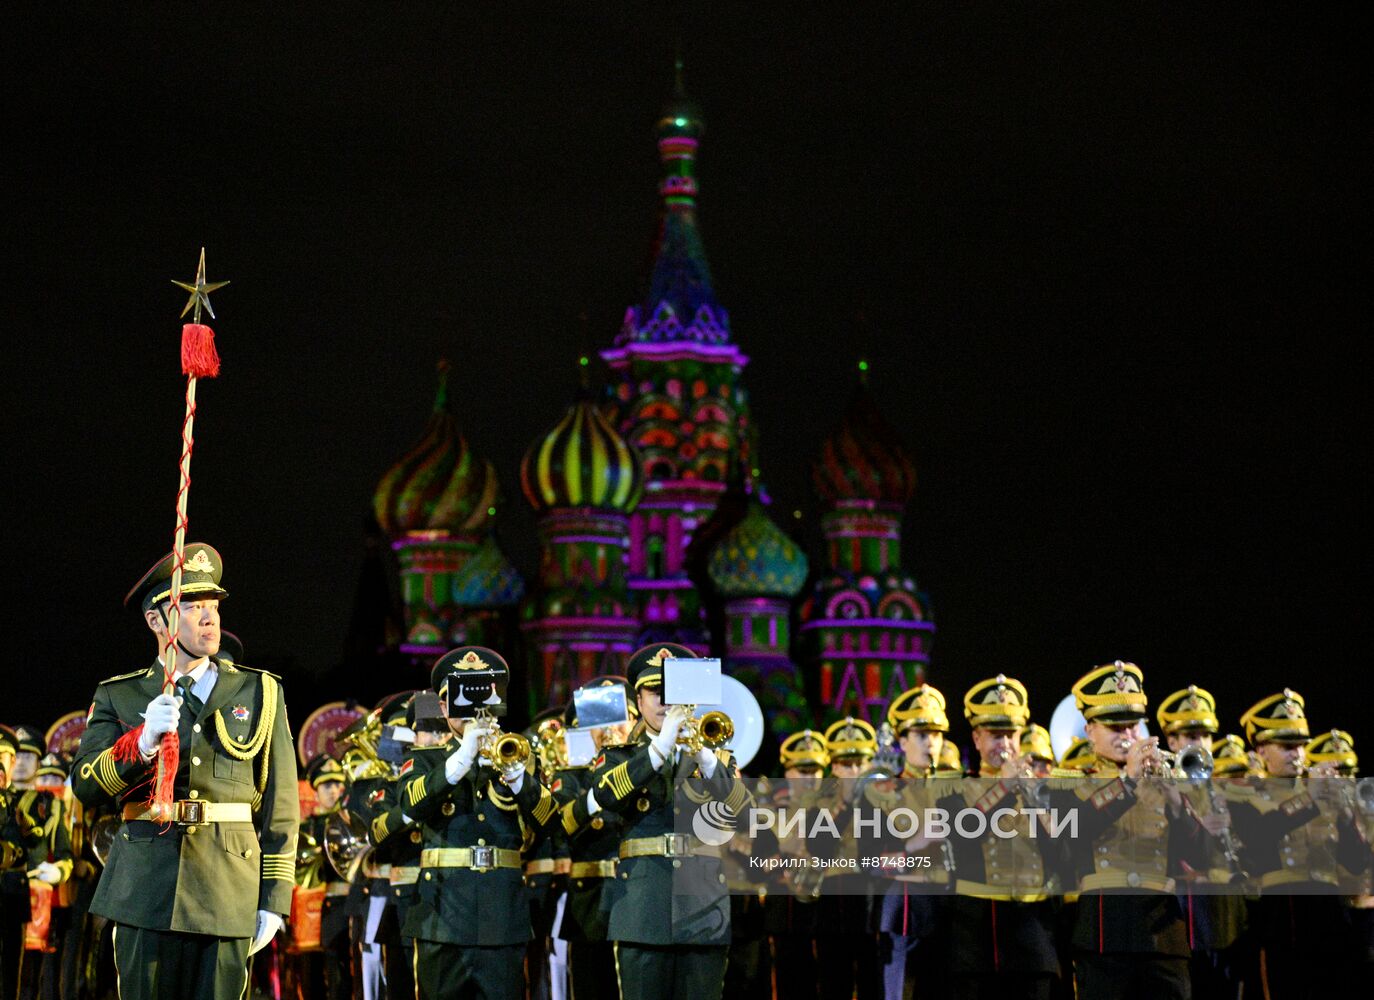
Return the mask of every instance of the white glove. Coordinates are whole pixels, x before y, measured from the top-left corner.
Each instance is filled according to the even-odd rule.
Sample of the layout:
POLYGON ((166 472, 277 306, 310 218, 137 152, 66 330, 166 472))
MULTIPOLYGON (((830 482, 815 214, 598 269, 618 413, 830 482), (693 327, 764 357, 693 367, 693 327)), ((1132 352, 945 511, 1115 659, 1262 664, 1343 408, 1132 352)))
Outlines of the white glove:
POLYGON ((34 876, 40 881, 52 885, 58 884, 62 878, 61 871, 58 866, 50 862, 45 861, 38 864, 34 871, 34 876))
POLYGON ((264 948, 284 926, 283 916, 274 912, 260 909, 257 913, 257 920, 256 931, 250 943, 248 953, 249 957, 264 948))
POLYGON ((526 771, 525 764, 517 763, 508 766, 501 771, 501 780, 505 783, 512 793, 518 793, 521 789, 526 771))
POLYGON ((709 780, 713 775, 717 766, 719 759, 714 751, 704 747, 694 756, 703 777, 709 780))
POLYGON ((457 784, 468 772, 472 767, 477 755, 480 742, 489 733, 489 728, 471 719, 465 726, 459 747, 445 762, 445 773, 449 784, 457 784))
POLYGON ((586 795, 586 801, 589 815, 594 815, 602 810, 602 808, 596 798, 594 789, 589 789, 586 795))
POLYGON ((181 698, 170 694, 160 694, 149 703, 143 714, 144 726, 139 739, 139 748, 144 756, 150 756, 156 752, 162 735, 177 732, 180 720, 181 698))
POLYGON ((670 759, 678 739, 680 728, 688 717, 685 706, 676 705, 669 708, 660 731, 652 740, 651 745, 657 753, 660 767, 663 763, 670 759))

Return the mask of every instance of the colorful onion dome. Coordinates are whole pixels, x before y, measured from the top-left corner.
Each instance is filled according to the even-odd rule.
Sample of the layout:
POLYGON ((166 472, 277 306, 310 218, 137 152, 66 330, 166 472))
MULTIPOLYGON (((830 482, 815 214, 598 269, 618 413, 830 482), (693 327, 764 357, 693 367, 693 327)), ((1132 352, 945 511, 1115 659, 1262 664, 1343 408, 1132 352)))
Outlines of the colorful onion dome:
POLYGON ((478 550, 471 555, 452 579, 451 594, 453 604, 466 609, 484 609, 516 606, 525 595, 525 583, 518 571, 502 551, 493 534, 488 534, 478 550))
POLYGON ((808 576, 808 561, 800 548, 777 527, 758 501, 754 499, 742 520, 727 533, 711 554, 708 572, 719 593, 725 598, 770 596, 791 598, 799 592, 808 576))
POLYGON ((523 491, 531 506, 538 512, 562 508, 595 508, 629 514, 636 507, 642 493, 643 475, 639 456, 592 401, 589 392, 584 385, 575 402, 553 428, 528 450, 521 463, 521 482, 523 491))
POLYGON ((813 481, 820 498, 830 502, 861 500, 904 506, 915 493, 916 475, 914 463, 899 434, 883 416, 869 393, 865 380, 861 379, 836 431, 825 441, 820 458, 813 467, 813 481))
POLYGON ((499 499, 499 486, 493 464, 473 454, 447 407, 448 361, 440 361, 435 404, 423 435, 381 479, 374 494, 374 511, 382 528, 393 538, 412 533, 436 532, 475 536, 484 530, 499 499))

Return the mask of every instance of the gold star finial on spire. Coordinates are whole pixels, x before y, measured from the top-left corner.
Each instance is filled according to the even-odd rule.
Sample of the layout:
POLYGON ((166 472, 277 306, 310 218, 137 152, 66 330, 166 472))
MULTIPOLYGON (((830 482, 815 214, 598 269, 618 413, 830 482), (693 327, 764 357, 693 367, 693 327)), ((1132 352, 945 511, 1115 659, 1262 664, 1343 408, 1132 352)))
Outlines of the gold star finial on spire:
POLYGON ((207 296, 227 285, 230 281, 207 283, 205 279, 205 250, 202 246, 195 280, 193 284, 172 280, 173 284, 191 293, 190 297, 180 315, 183 317, 194 309, 193 322, 199 323, 202 305, 212 318, 216 318, 207 296))

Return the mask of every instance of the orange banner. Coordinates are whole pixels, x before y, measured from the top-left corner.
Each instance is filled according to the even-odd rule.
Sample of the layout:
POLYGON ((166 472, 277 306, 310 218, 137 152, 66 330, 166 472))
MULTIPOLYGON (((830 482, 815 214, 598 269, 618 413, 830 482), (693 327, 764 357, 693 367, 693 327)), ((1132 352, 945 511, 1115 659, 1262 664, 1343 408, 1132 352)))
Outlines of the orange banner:
POLYGON ((24 927, 24 950, 47 951, 52 912, 53 887, 47 883, 29 880, 29 889, 31 912, 31 920, 24 927))
POLYGON ((321 946, 321 927, 322 909, 326 893, 326 886, 320 885, 312 888, 295 887, 293 891, 290 919, 291 942, 288 949, 291 953, 319 950, 321 946))

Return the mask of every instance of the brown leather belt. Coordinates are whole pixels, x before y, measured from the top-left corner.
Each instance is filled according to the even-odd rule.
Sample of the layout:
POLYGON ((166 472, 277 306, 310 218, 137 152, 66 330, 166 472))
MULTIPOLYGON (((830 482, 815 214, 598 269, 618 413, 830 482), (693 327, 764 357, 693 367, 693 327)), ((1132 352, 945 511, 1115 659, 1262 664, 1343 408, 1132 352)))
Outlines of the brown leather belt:
MULTIPOLYGON (((199 799, 174 801, 171 822, 186 825, 199 825, 230 822, 252 822, 252 806, 246 802, 215 803, 199 799)), ((124 805, 122 813, 124 821, 149 821, 162 823, 168 821, 158 814, 146 803, 124 805)))
POLYGON ((433 848, 423 850, 421 854, 421 868, 464 868, 478 870, 507 869, 522 869, 520 850, 481 846, 470 848, 433 848))
POLYGON ((686 834, 670 833, 654 837, 632 838, 621 842, 618 855, 622 859, 652 856, 674 858, 695 856, 720 857, 720 849, 703 843, 686 834))
POLYGON ((572 862, 569 873, 571 878, 613 878, 616 874, 617 863, 613 858, 612 860, 572 862))

